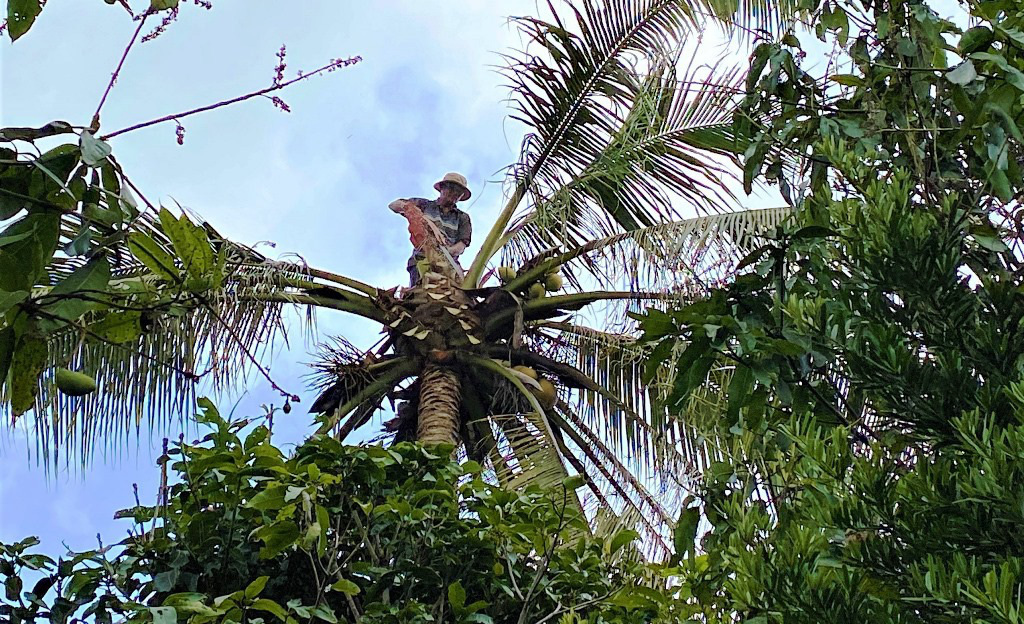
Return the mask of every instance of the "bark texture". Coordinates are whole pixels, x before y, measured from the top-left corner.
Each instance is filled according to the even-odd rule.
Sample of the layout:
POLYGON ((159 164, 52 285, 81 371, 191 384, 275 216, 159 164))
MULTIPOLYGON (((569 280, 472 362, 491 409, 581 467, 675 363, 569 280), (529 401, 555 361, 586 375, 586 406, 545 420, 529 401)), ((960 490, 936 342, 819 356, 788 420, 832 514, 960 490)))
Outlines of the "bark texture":
POLYGON ((434 365, 429 365, 421 376, 417 433, 418 440, 424 444, 455 443, 458 439, 461 392, 460 381, 452 370, 434 365))

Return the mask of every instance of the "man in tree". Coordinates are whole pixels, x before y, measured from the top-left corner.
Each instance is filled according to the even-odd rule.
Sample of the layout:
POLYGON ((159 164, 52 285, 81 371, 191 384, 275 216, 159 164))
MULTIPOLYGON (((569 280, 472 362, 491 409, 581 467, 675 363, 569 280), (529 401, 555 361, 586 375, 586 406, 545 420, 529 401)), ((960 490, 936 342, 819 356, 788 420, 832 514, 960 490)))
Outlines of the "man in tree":
POLYGON ((389 204, 389 208, 409 219, 414 250, 406 265, 410 275, 410 286, 415 286, 422 281, 422 268, 427 257, 423 233, 416 231, 415 217, 408 209, 414 206, 422 214, 441 247, 442 256, 446 252, 458 278, 462 276, 463 271, 458 259, 471 242, 472 227, 469 215, 455 206, 457 202, 469 199, 471 195, 466 178, 460 174, 449 172, 433 186, 439 193, 438 199, 430 200, 421 198, 397 199, 389 204))

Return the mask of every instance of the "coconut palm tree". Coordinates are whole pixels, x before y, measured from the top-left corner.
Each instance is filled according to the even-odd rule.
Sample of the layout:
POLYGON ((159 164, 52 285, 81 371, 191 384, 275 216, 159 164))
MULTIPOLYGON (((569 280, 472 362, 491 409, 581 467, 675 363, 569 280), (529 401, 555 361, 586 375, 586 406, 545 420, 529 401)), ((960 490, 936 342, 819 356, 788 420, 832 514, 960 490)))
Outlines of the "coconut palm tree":
MULTIPOLYGON (((384 424, 391 439, 454 444, 504 483, 555 482, 578 472, 590 493, 581 504, 635 521, 653 557, 668 553, 668 530, 680 505, 679 481, 694 470, 702 445, 656 404, 674 371, 640 369, 643 346, 636 342, 624 311, 697 296, 729 277, 757 236, 785 218, 785 209, 738 211, 730 187, 746 140, 732 130, 733 99, 742 89, 743 73, 721 61, 681 53, 686 38, 698 36, 711 20, 727 29, 773 28, 792 8, 786 3, 749 0, 731 5, 710 0, 579 0, 545 18, 515 18, 527 42, 523 51, 505 57, 514 118, 528 127, 519 158, 507 171, 507 203, 463 277, 438 254, 428 252, 423 282, 415 288, 385 289, 302 264, 275 261, 220 236, 211 225, 136 203, 130 182, 105 143, 82 130, 79 142, 31 157, 3 147, 0 219, 19 216, 0 238, 0 363, 6 411, 15 419, 30 412, 37 441, 47 451, 86 454, 96 439, 124 436, 143 421, 187 410, 199 379, 211 380, 215 391, 228 389, 253 367, 266 374, 259 355, 282 331, 286 306, 343 311, 381 323, 386 338, 370 351, 358 351, 341 337, 322 349, 316 365, 319 396, 312 407, 324 431, 343 437, 369 421, 385 400, 398 401, 395 418, 384 424), (610 322, 594 327, 581 322, 577 312, 594 307, 610 322)), ((58 123, 39 129, 6 129, 0 139, 29 141, 73 130, 58 123)), ((433 238, 411 209, 407 214, 414 241, 429 248, 433 238)), ((710 387, 691 396, 692 409, 715 404, 716 390, 710 387)))

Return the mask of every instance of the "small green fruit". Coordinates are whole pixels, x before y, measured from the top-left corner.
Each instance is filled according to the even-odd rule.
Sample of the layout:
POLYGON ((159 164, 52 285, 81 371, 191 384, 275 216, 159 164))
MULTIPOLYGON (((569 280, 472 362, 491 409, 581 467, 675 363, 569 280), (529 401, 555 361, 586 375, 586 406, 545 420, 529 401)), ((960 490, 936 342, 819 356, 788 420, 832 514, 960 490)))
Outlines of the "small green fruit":
POLYGON ((544 285, 545 289, 550 292, 554 292, 560 290, 563 286, 563 279, 561 275, 557 273, 553 273, 545 277, 544 285))
POLYGON ((528 293, 528 298, 535 299, 544 297, 546 292, 544 284, 539 283, 535 283, 530 286, 528 293))
POLYGON ((499 280, 503 283, 507 283, 513 280, 516 276, 516 271, 513 267, 507 266, 501 266, 497 269, 497 273, 499 280))
POLYGON ((63 393, 72 396, 83 396, 91 393, 95 391, 97 387, 95 379, 83 373, 61 368, 55 372, 55 382, 58 389, 63 393))

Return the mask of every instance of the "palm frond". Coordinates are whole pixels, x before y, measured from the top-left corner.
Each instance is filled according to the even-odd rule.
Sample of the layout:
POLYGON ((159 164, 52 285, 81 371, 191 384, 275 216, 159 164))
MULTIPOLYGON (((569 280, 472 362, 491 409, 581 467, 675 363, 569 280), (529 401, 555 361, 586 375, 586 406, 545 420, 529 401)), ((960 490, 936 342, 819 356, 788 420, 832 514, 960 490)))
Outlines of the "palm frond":
MULTIPOLYGON (((599 237, 679 219, 682 212, 719 213, 737 205, 728 184, 736 178, 732 157, 743 148, 732 131, 732 113, 744 74, 736 66, 724 69, 725 63, 699 64, 692 57, 680 77, 676 58, 663 59, 646 77, 638 78, 629 100, 619 111, 609 102, 602 102, 601 111, 606 115, 607 134, 587 123, 580 130, 587 138, 587 143, 573 144, 570 149, 552 152, 536 170, 531 187, 532 208, 511 226, 518 232, 512 241, 531 244, 535 250, 557 245, 574 246, 599 237)), ((527 149, 523 156, 528 160, 533 157, 527 149)))
MULTIPOLYGON (((677 486, 671 472, 658 473, 656 478, 638 476, 632 458, 624 457, 609 447, 565 402, 558 405, 557 418, 560 434, 564 435, 572 445, 567 451, 581 459, 597 490, 608 506, 619 515, 635 512, 640 522, 632 528, 640 533, 649 560, 664 560, 671 552, 671 531, 683 499, 690 492, 677 486)), ((596 508, 590 515, 596 515, 596 508)))
MULTIPOLYGON (((127 341, 96 340, 90 329, 97 324, 70 325, 49 335, 46 371, 41 377, 30 421, 19 425, 30 429, 40 456, 69 460, 73 455, 86 462, 97 444, 104 441, 110 449, 125 448, 131 434, 138 435, 143 425, 158 431, 174 419, 193 413, 196 387, 218 393, 230 391, 246 380, 257 362, 274 347, 275 339, 285 339, 284 301, 265 298, 264 294, 280 290, 280 279, 300 277, 292 267, 284 268, 271 264, 253 265, 239 264, 232 268, 223 288, 211 292, 200 301, 184 299, 157 310, 134 311, 130 305, 95 320, 114 319, 142 329, 137 336, 127 341), (58 367, 86 372, 96 379, 98 390, 83 397, 68 396, 55 390, 54 372, 58 367)), ((6 386, 0 394, 0 418, 11 423, 6 386)), ((134 278, 127 262, 122 265, 120 280, 145 281, 136 270, 134 278)))
POLYGON ((569 362, 586 377, 595 381, 592 386, 579 389, 571 398, 574 414, 643 481, 658 480, 660 474, 693 474, 701 464, 700 443, 691 435, 694 429, 681 425, 679 420, 665 408, 664 399, 671 390, 674 374, 670 368, 658 369, 647 375, 646 364, 649 348, 627 334, 613 334, 575 325, 556 323, 548 326, 558 334, 546 333, 533 345, 563 362, 569 362))
POLYGON ((589 281, 605 288, 646 292, 674 292, 691 297, 706 293, 710 288, 720 286, 733 276, 739 261, 763 242, 792 213, 789 207, 758 209, 696 217, 647 227, 591 241, 562 253, 552 250, 536 250, 529 240, 517 237, 504 249, 503 264, 534 269, 539 275, 558 268, 570 278, 570 284, 580 287, 580 278, 585 274, 589 281), (537 253, 524 261, 522 255, 527 253, 537 253))

